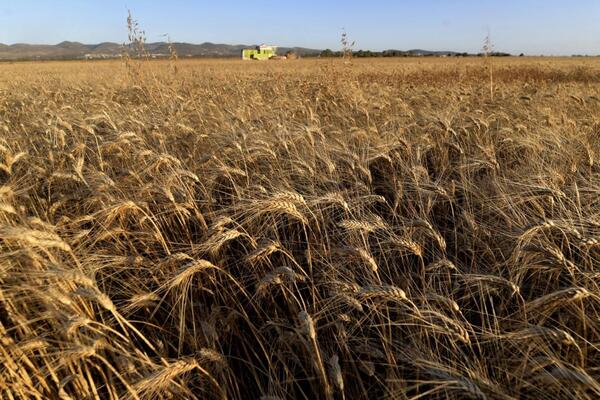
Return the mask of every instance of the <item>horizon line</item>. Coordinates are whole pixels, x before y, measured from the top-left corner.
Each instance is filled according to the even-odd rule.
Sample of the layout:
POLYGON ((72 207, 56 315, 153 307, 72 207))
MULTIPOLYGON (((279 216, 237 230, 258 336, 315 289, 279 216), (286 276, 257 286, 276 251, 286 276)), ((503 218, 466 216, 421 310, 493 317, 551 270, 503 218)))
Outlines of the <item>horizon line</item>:
MULTIPOLYGON (((68 43, 79 44, 87 46, 96 46, 102 44, 108 44, 125 45, 127 43, 107 40, 94 43, 87 43, 74 40, 63 40, 57 43, 39 42, 24 42, 4 43, 0 42, 0 45, 10 47, 19 45, 38 46, 58 46, 64 43, 68 43)), ((450 50, 432 50, 414 47, 406 50, 392 47, 380 50, 375 50, 368 48, 360 48, 353 50, 353 52, 362 51, 381 52, 393 50, 406 52, 417 51, 448 53, 453 53, 475 55, 480 54, 481 50, 474 52, 470 51, 450 50)), ((600 55, 596 53, 580 53, 564 54, 542 53, 528 53, 516 51, 512 52, 506 51, 495 51, 495 53, 504 53, 516 56, 523 54, 526 56, 557 57, 564 57, 585 56, 592 57, 600 55)), ((255 46, 259 44, 238 43, 214 42, 208 41, 198 42, 176 41, 171 41, 172 44, 181 44, 200 45, 209 44, 231 46, 255 46)), ((273 46, 285 48, 299 48, 322 51, 327 50, 338 51, 337 49, 327 48, 318 48, 295 45, 275 45, 273 46)), ((168 41, 149 41, 145 44, 169 43, 168 41)))

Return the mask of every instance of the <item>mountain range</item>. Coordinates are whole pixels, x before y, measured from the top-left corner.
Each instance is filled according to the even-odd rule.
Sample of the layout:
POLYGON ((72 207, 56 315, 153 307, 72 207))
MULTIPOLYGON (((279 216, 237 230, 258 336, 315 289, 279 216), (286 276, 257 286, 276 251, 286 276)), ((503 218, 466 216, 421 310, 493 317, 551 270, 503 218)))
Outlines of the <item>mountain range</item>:
MULTIPOLYGON (((123 45, 112 42, 105 42, 97 44, 85 44, 77 42, 65 41, 55 45, 40 45, 20 43, 9 45, 0 43, 0 60, 24 60, 41 59, 46 60, 69 59, 100 58, 117 58, 123 53, 123 45)), ((256 45, 238 45, 218 44, 207 42, 200 44, 196 44, 176 42, 170 45, 176 50, 179 57, 240 57, 242 48, 250 48, 256 45)), ((154 58, 165 57, 170 54, 169 43, 163 42, 145 43, 145 48, 150 56, 154 58)), ((288 51, 292 51, 301 56, 317 55, 321 50, 298 47, 279 47, 278 52, 283 55, 288 51)))

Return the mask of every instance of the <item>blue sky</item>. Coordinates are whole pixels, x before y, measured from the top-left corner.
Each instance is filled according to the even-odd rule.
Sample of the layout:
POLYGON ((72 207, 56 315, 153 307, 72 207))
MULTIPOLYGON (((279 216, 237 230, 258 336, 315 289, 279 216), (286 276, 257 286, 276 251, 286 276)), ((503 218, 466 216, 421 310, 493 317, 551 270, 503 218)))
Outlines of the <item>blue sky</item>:
POLYGON ((0 43, 11 44, 19 42, 53 44, 66 40, 94 43, 105 41, 124 42, 127 36, 125 21, 128 7, 145 30, 149 41, 160 41, 162 34, 168 33, 172 40, 199 43, 207 41, 234 44, 249 44, 267 42, 284 46, 294 45, 317 48, 339 48, 340 31, 345 28, 357 48, 381 50, 391 48, 402 49, 419 48, 435 50, 479 51, 486 33, 490 29, 496 50, 530 54, 572 54, 577 53, 600 54, 600 0, 332 0, 303 0, 299 1, 269 0, 248 1, 240 0, 174 0, 168 1, 130 0, 0 0, 0 43))

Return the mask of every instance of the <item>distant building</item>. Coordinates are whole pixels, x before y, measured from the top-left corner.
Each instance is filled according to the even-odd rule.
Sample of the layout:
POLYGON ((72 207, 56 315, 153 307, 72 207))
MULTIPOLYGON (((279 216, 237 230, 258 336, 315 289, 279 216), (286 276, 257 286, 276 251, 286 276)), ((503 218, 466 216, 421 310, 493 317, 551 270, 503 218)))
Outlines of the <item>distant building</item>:
POLYGON ((107 59, 112 59, 121 57, 121 55, 119 54, 101 54, 103 53, 95 54, 90 54, 88 53, 83 56, 84 59, 87 60, 107 59))
POLYGON ((273 57, 277 57, 277 47, 263 44, 252 49, 242 49, 242 60, 267 60, 273 57))

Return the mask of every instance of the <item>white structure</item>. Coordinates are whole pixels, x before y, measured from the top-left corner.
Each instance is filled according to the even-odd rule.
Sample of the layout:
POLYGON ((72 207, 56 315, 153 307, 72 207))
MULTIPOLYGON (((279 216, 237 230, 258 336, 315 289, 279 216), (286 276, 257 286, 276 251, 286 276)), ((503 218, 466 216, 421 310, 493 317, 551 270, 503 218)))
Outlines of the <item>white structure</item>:
POLYGON ((258 46, 258 49, 262 51, 271 51, 276 52, 278 46, 269 45, 265 44, 260 44, 262 45, 258 46))

